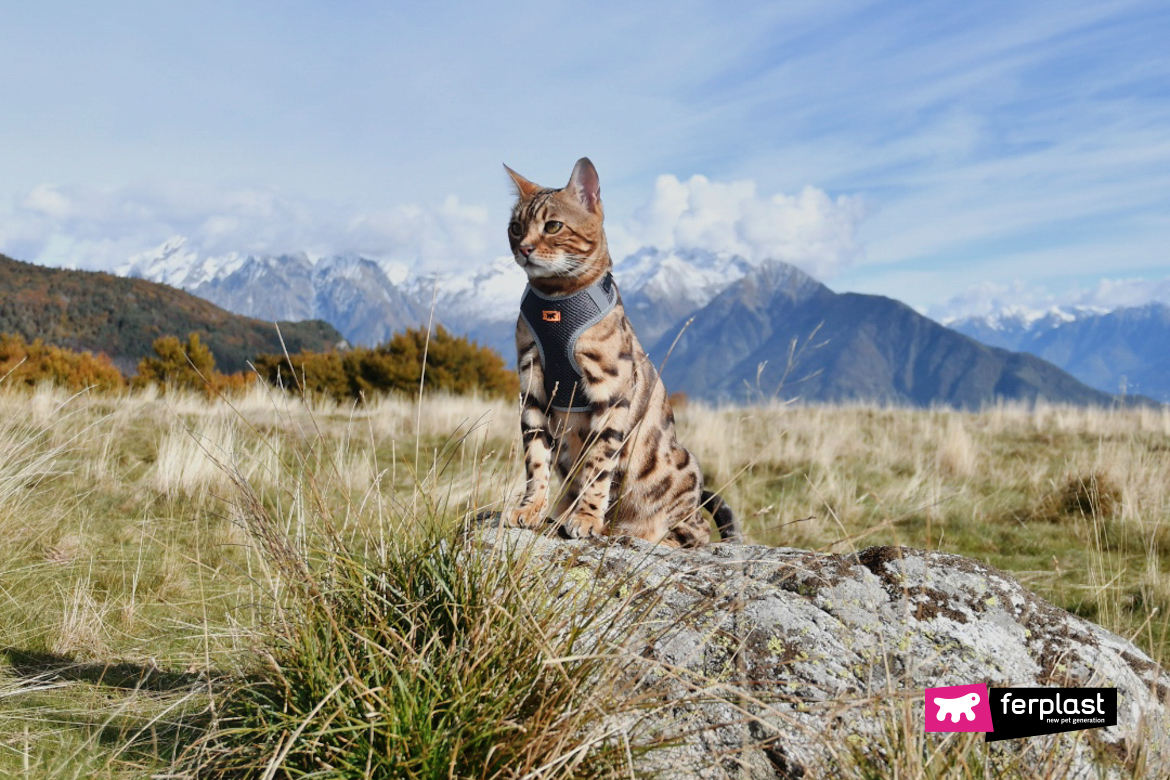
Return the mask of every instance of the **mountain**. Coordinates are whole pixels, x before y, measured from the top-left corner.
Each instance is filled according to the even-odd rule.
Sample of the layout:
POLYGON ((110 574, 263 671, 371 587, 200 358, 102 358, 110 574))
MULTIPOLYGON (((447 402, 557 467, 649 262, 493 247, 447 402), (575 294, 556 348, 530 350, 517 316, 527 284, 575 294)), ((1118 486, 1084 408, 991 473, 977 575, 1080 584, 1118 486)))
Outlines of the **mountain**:
POLYGON ((1170 400, 1170 306, 1154 303, 1138 307, 1124 307, 1109 311, 1086 309, 1062 310, 1056 309, 1040 314, 1011 310, 994 316, 967 318, 950 322, 949 327, 991 345, 1033 354, 1057 365, 1090 386, 1106 392, 1138 393, 1166 403, 1170 400))
MULTIPOLYGON (((664 371, 670 388, 707 400, 750 400, 777 394, 821 401, 864 400, 923 405, 944 403, 971 409, 999 397, 1107 404, 1111 396, 1091 390, 1043 360, 986 347, 928 320, 896 301, 873 296, 837 294, 793 266, 778 262, 753 264, 741 257, 700 251, 643 249, 614 264, 625 307, 643 344, 661 361, 680 332, 684 332, 664 371)), ((268 318, 326 318, 352 343, 374 345, 405 327, 435 322, 499 351, 510 364, 514 359, 514 326, 525 279, 510 257, 468 264, 465 271, 412 277, 403 266, 354 256, 311 258, 303 254, 263 257, 200 258, 180 238, 130 263, 122 272, 170 281, 233 311, 268 318)))
POLYGON ((665 251, 649 246, 615 264, 615 276, 621 287, 624 306, 643 344, 653 344, 678 322, 707 305, 719 292, 751 271, 753 266, 741 257, 694 250, 684 251, 665 251))
POLYGON ((1083 317, 1103 313, 1107 311, 1082 307, 1063 308, 1055 307, 1045 310, 1036 310, 1018 306, 1009 306, 994 315, 941 319, 943 324, 987 344, 1018 352, 1030 335, 1046 332, 1083 317))
MULTIPOLYGON (((191 292, 235 313, 266 319, 324 319, 336 326, 350 343, 373 346, 386 340, 391 334, 432 320, 498 351, 510 362, 514 360, 514 325, 526 278, 509 256, 469 266, 466 272, 409 277, 404 266, 355 256, 325 256, 312 261, 305 253, 263 257, 232 255, 212 258, 198 256, 181 237, 168 241, 153 252, 136 257, 117 271, 123 275, 163 282, 191 292)), ((752 266, 743 258, 700 251, 668 251, 646 248, 618 263, 615 270, 630 317, 644 341, 653 342, 678 320, 706 305, 719 290, 747 273, 752 266)))
POLYGON ((228 310, 268 320, 294 320, 315 319, 329 321, 354 343, 377 344, 409 326, 416 326, 424 315, 410 295, 391 282, 384 271, 374 261, 354 256, 335 257, 314 264, 303 254, 272 257, 247 257, 228 272, 215 275, 185 289, 228 310))
POLYGON ((199 297, 156 282, 121 277, 105 273, 48 268, 0 256, 0 331, 71 349, 106 353, 124 373, 133 373, 140 358, 153 354, 152 343, 159 336, 174 335, 183 338, 195 331, 215 355, 218 369, 228 372, 243 370, 258 353, 282 351, 280 336, 290 352, 327 349, 344 340, 334 327, 323 321, 279 322, 279 335, 272 323, 233 314, 199 297))
POLYGON ((305 253, 272 256, 230 255, 219 257, 202 257, 188 248, 185 239, 176 236, 151 253, 141 255, 117 271, 120 275, 152 280, 180 288, 235 313, 272 321, 321 319, 332 323, 351 343, 372 345, 383 342, 396 332, 425 320, 425 315, 409 292, 390 279, 404 279, 406 269, 351 255, 324 258, 314 263, 305 253))
POLYGON ((702 398, 718 400, 753 400, 796 397, 813 402, 864 401, 922 406, 941 404, 973 409, 1000 399, 1106 405, 1114 401, 1110 395, 1085 386, 1060 369, 1036 357, 987 346, 932 321, 897 301, 879 296, 834 292, 792 266, 772 261, 762 265, 718 294, 696 314, 671 351, 674 335, 668 331, 650 352, 662 368, 666 386, 702 398))

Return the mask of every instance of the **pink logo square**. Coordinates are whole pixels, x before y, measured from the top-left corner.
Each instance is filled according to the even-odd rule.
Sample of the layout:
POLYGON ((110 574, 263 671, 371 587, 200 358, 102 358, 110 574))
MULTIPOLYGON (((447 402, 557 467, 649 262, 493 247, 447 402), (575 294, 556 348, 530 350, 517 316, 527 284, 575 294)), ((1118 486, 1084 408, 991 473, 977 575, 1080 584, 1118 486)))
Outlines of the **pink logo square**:
POLYGON ((990 710, 987 686, 983 684, 964 685, 932 688, 927 688, 925 692, 925 732, 993 732, 994 728, 990 710))

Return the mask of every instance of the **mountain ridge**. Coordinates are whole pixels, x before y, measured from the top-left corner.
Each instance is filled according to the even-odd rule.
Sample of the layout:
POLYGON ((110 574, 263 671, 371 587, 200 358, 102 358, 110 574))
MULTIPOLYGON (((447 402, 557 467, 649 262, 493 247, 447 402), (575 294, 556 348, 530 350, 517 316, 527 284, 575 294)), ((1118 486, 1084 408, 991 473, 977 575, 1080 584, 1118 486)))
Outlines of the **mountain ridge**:
MULTIPOLYGON (((749 262, 741 257, 698 250, 667 250, 647 246, 615 263, 615 272, 628 314, 644 346, 660 361, 681 330, 676 365, 665 368, 670 388, 707 400, 748 400, 802 378, 794 393, 813 400, 861 400, 922 405, 946 403, 970 407, 1002 397, 1104 404, 1111 400, 1046 365, 948 339, 939 325, 902 305, 877 304, 878 297, 838 294, 790 264, 779 261, 749 262), (743 299, 735 317, 719 300, 733 287, 743 299), (787 291, 771 310, 751 296, 773 296, 782 288, 787 291), (903 347, 888 342, 883 333, 912 340, 903 347), (699 336, 719 348, 710 354, 700 349, 699 336), (808 339, 816 334, 822 342, 832 331, 832 347, 808 339), (839 352, 835 344, 852 343, 852 353, 839 352), (831 317, 817 315, 818 305, 831 317)), ((126 271, 188 280, 193 292, 232 310, 277 315, 325 318, 334 323, 351 343, 373 345, 404 328, 437 323, 499 351, 510 364, 514 361, 513 323, 526 279, 508 256, 470 265, 460 273, 409 276, 401 264, 352 256, 309 257, 306 253, 260 258, 226 255, 217 263, 188 251, 180 239, 161 247, 157 259, 139 257, 126 271)))
POLYGON ((1107 405, 1115 400, 1108 394, 1088 388, 1058 368, 1033 356, 990 347, 938 324, 903 303, 887 297, 852 293, 836 293, 820 283, 810 284, 767 263, 760 270, 729 286, 694 316, 676 341, 668 334, 650 350, 651 357, 662 364, 665 383, 707 399, 735 401, 797 398, 811 402, 868 402, 923 406, 939 403, 974 410, 1001 399, 1107 405))
POLYGON ((204 299, 161 283, 100 272, 50 268, 0 256, 0 332, 19 335, 29 341, 41 339, 44 343, 71 349, 105 353, 124 374, 133 374, 140 358, 153 354, 153 340, 170 334, 182 338, 193 332, 213 351, 219 369, 228 373, 247 369, 247 365, 258 353, 326 349, 345 341, 339 332, 325 321, 283 322, 275 324, 229 312, 204 299))
POLYGON ((1096 309, 1052 310, 1041 318, 1007 317, 972 317, 954 321, 949 324, 952 329, 995 346, 1030 353, 1059 366, 1090 386, 1106 392, 1143 394, 1162 402, 1170 402, 1170 349, 1170 306, 1155 301, 1139 306, 1121 307, 1106 311, 1096 309))

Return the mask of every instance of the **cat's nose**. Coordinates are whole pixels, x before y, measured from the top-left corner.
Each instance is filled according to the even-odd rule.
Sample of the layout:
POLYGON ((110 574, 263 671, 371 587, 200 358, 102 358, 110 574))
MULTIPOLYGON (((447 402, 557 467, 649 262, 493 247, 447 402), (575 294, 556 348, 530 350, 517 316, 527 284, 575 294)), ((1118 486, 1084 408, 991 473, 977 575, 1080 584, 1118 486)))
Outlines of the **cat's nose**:
POLYGON ((534 250, 534 246, 530 245, 520 245, 518 248, 522 255, 527 259, 531 254, 534 250))

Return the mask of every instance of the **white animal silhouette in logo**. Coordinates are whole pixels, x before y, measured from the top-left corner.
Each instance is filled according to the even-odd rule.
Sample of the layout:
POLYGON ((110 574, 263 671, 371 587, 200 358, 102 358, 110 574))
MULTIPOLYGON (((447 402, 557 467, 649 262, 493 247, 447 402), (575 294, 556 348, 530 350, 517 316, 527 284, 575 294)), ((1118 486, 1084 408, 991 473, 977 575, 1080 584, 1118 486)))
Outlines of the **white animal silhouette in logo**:
POLYGON ((959 697, 951 698, 934 697, 933 702, 939 706, 937 720, 941 721, 945 720, 946 715, 950 714, 952 723, 959 723, 960 713, 969 721, 975 721, 974 707, 980 702, 980 694, 973 692, 959 697))

